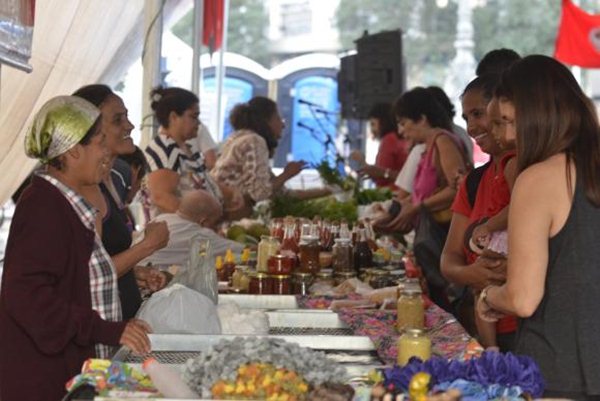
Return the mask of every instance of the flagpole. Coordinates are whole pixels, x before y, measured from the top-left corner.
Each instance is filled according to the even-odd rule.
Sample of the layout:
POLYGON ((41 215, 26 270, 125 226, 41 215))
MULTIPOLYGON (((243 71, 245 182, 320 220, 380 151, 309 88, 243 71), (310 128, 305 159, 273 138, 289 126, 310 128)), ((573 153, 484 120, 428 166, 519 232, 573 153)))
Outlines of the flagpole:
POLYGON ((225 73, 224 57, 227 47, 227 41, 228 37, 227 33, 228 29, 229 5, 229 0, 223 0, 223 22, 222 26, 223 28, 221 48, 219 55, 219 59, 217 75, 217 123, 217 132, 218 140, 222 142, 224 135, 223 109, 222 105, 223 89, 225 73))
POLYGON ((200 95, 200 90, 201 76, 202 72, 200 66, 200 61, 203 30, 204 26, 203 24, 204 0, 194 0, 194 17, 192 45, 193 45, 192 70, 191 85, 191 89, 196 95, 200 95))
MULTIPOLYGON (((582 83, 582 71, 581 67, 577 66, 571 66, 571 71, 573 75, 577 82, 578 82, 579 86, 583 88, 582 83)), ((580 7, 580 0, 572 0, 573 4, 577 6, 578 7, 580 7)))

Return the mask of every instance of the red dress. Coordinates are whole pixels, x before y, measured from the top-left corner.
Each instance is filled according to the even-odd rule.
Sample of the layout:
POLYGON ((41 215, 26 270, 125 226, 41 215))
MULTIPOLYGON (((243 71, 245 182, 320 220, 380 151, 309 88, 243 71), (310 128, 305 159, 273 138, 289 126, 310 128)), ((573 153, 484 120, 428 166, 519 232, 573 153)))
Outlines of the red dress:
MULTIPOLYGON (((386 134, 381 138, 379 147, 375 162, 375 166, 384 169, 388 169, 396 171, 400 171, 408 156, 408 152, 406 140, 399 137, 397 133, 392 131, 386 134)), ((395 177, 389 177, 388 179, 384 178, 372 178, 377 187, 390 187, 394 186, 395 177)))

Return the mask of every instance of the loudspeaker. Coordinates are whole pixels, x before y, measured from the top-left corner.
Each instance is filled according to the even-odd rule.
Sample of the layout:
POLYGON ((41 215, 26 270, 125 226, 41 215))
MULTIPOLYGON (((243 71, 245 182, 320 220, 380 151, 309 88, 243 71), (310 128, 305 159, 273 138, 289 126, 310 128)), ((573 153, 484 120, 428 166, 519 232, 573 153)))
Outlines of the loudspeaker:
POLYGON ((355 64, 356 78, 355 92, 356 96, 356 117, 366 120, 369 111, 374 104, 380 102, 392 102, 405 90, 405 75, 402 51, 402 31, 398 29, 393 31, 385 31, 371 35, 367 34, 355 41, 357 49, 357 56, 355 64))
POLYGON ((341 107, 341 112, 342 118, 352 118, 356 117, 357 104, 356 83, 356 67, 357 55, 355 54, 340 58, 340 69, 337 75, 338 87, 338 97, 341 107))

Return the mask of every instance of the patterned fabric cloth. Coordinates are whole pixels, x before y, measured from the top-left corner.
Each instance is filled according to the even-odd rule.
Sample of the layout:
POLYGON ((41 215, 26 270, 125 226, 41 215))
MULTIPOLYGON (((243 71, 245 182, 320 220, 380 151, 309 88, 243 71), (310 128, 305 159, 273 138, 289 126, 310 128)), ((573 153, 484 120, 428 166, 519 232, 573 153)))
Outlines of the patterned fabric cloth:
POLYGON ((273 191, 271 182, 272 174, 269 162, 269 152, 266 142, 262 137, 250 130, 240 130, 232 134, 223 146, 221 153, 211 174, 220 183, 239 189, 243 195, 247 195, 256 202, 269 198, 273 191))
MULTIPOLYGON (((117 285, 117 279, 116 270, 109 255, 104 248, 95 228, 95 218, 97 211, 82 197, 74 191, 56 179, 46 174, 40 174, 40 177, 44 178, 58 189, 70 203, 85 226, 96 233, 94 246, 89 263, 90 289, 91 293, 92 307, 104 320, 111 321, 119 321, 122 319, 120 302, 117 285)), ((98 358, 106 358, 110 357, 113 351, 113 347, 99 344, 95 347, 98 358)))
MULTIPOLYGON (((399 334, 396 328, 397 314, 395 310, 375 310, 346 308, 337 312, 341 320, 354 330, 355 335, 368 336, 376 346, 379 357, 387 364, 394 364, 397 359, 397 345, 399 334)), ((478 343, 467 334, 463 327, 449 314, 433 304, 426 311, 425 324, 426 331, 432 343, 432 354, 441 356, 450 359, 465 359, 468 355, 468 350, 478 343)))
MULTIPOLYGON (((177 190, 179 197, 184 192, 196 189, 204 189, 211 193, 219 202, 223 203, 223 196, 219 187, 207 171, 202 154, 197 148, 196 141, 189 143, 190 149, 190 156, 183 151, 173 139, 161 133, 154 138, 145 149, 145 155, 151 172, 163 169, 171 170, 177 173, 180 177, 177 190)), ((145 181, 142 190, 142 196, 145 197, 144 202, 147 204, 149 200, 149 192, 145 181)), ((161 212, 151 205, 150 216, 153 218, 161 212)))

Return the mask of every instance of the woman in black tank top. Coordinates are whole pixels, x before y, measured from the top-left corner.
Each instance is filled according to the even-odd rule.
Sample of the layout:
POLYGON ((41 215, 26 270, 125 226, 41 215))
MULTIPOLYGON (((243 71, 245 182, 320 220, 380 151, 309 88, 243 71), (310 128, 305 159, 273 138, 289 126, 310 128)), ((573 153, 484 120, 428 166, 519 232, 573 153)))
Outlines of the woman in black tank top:
POLYGON ((512 194, 509 222, 509 248, 507 282, 502 286, 490 286, 483 290, 478 303, 478 311, 483 318, 494 320, 505 313, 522 317, 517 336, 517 352, 531 357, 538 363, 545 381, 545 397, 580 399, 600 399, 600 309, 597 305, 600 294, 600 247, 596 238, 600 229, 600 130, 594 106, 585 95, 568 69, 554 59, 544 56, 529 56, 517 62, 504 74, 496 94, 501 101, 501 110, 506 129, 505 134, 508 139, 517 138, 519 175, 512 194))

